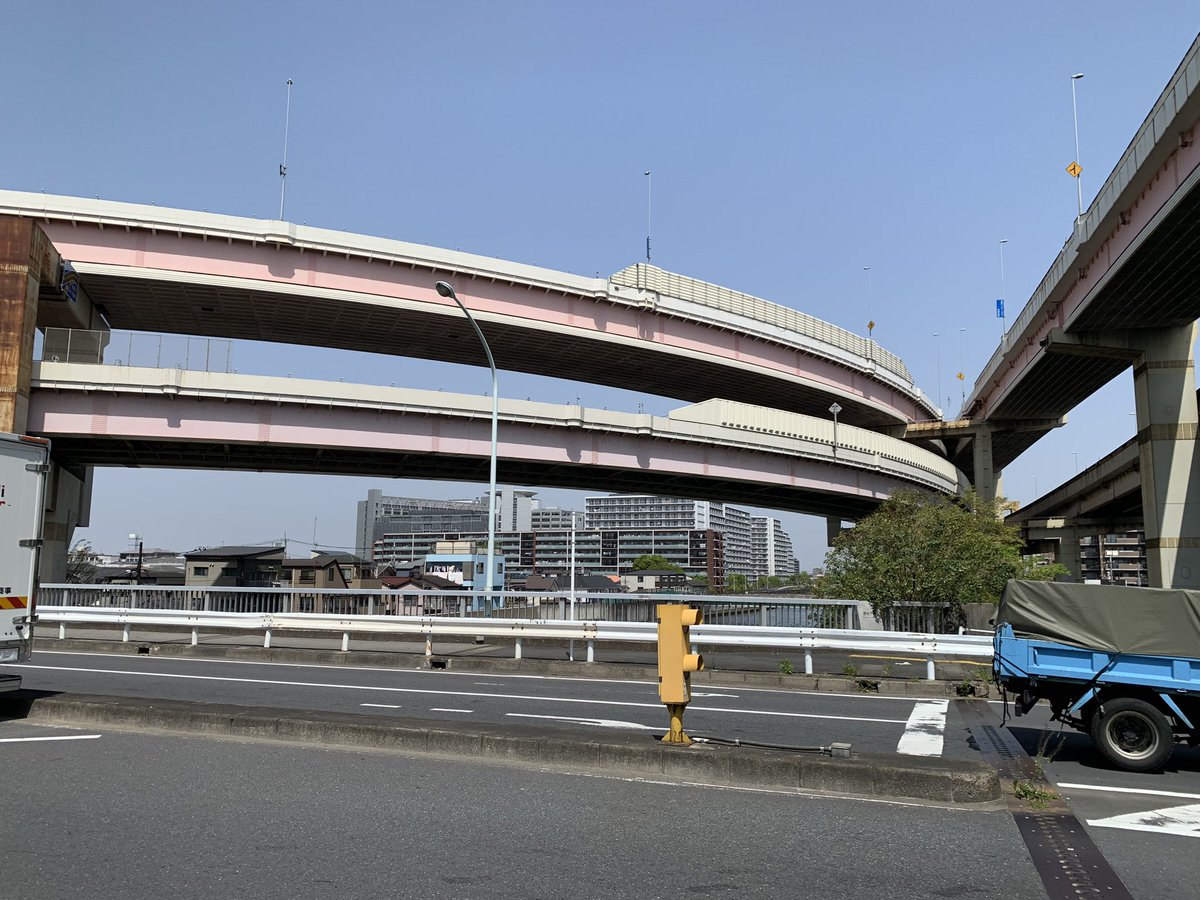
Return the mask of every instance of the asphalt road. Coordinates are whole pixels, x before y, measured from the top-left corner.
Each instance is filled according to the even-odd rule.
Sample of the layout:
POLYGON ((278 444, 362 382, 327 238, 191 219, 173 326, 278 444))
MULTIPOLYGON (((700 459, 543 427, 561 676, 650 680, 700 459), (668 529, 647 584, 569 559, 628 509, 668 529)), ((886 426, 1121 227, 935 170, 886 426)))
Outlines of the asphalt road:
MULTIPOLYGON (((591 738, 629 729, 661 731, 665 716, 652 683, 445 671, 380 669, 260 663, 118 654, 62 653, 38 650, 33 665, 19 669, 31 689, 337 711, 374 716, 550 726, 591 738)), ((795 856, 796 834, 823 847, 827 831, 857 848, 845 862, 853 868, 871 860, 878 871, 910 873, 910 862, 932 851, 924 833, 903 838, 894 832, 912 816, 934 815, 936 823, 914 822, 912 827, 929 828, 946 840, 943 850, 951 859, 969 844, 968 862, 979 840, 1016 842, 1016 850, 977 863, 1006 870, 1030 864, 1008 813, 972 813, 985 819, 961 819, 965 811, 940 811, 859 801, 852 813, 838 812, 840 801, 768 794, 761 814, 739 791, 692 788, 704 796, 682 801, 678 785, 659 798, 663 786, 641 784, 636 790, 655 795, 643 804, 634 793, 621 807, 646 830, 630 832, 649 844, 618 845, 605 831, 593 842, 586 831, 575 838, 618 860, 630 857, 632 847, 650 846, 656 839, 652 824, 664 808, 677 808, 688 822, 702 818, 701 834, 710 827, 709 803, 718 803, 718 842, 730 828, 737 854, 749 854, 747 860, 722 868, 709 852, 689 849, 707 880, 688 881, 696 875, 654 856, 654 864, 645 866, 646 885, 593 873, 579 896, 591 896, 592 886, 611 896, 671 896, 661 873, 673 873, 700 893, 708 886, 715 896, 744 896, 788 890, 796 881, 775 862, 761 860, 756 841, 767 841, 795 856), (794 881, 750 881, 748 891, 738 894, 722 881, 733 870, 794 881), (898 817, 883 841, 867 825, 855 831, 847 822, 873 822, 879 807, 898 817), (737 814, 760 824, 757 839, 730 823, 737 814), (1007 825, 978 824, 994 814, 1007 825), (739 814, 733 810, 742 801, 748 806, 739 814), (968 822, 960 833, 954 822, 968 822)), ((1068 731, 1060 748, 1052 748, 1047 774, 1136 898, 1191 896, 1200 880, 1200 857, 1189 851, 1200 834, 1200 751, 1179 747, 1165 773, 1135 774, 1111 770, 1098 758, 1086 737, 1068 731)), ((964 758, 978 758, 955 702, 772 690, 714 688, 698 691, 685 720, 690 731, 771 743, 810 744, 849 739, 858 751, 910 751, 964 758)), ((449 805, 491 818, 496 831, 509 841, 511 829, 540 822, 541 811, 522 810, 521 800, 506 795, 543 791, 540 779, 571 782, 556 800, 586 819, 605 810, 609 791, 633 791, 626 781, 492 770, 485 766, 394 758, 339 750, 355 772, 361 765, 373 772, 465 772, 459 794, 455 796, 452 777, 446 788, 449 805), (482 797, 484 812, 475 809, 482 797)), ((232 754, 223 775, 204 764, 193 770, 182 755, 174 789, 168 790, 166 775, 154 782, 163 793, 154 803, 176 802, 181 810, 189 808, 193 794, 212 792, 214 781, 240 783, 255 779, 253 755, 264 752, 259 744, 233 742, 204 744, 193 738, 161 739, 189 747, 220 747, 205 753, 232 754), (250 754, 245 765, 236 754, 250 754)), ((1023 896, 1020 885, 997 891, 986 873, 967 870, 979 882, 943 882, 919 890, 909 881, 868 885, 866 874, 856 871, 849 880, 832 882, 831 893, 822 889, 820 896, 847 896, 870 889, 870 896, 1023 896)), ((130 790, 140 786, 145 752, 122 749, 138 736, 116 734, 80 741, 29 742, 38 761, 46 755, 65 763, 90 747, 119 757, 116 763, 103 756, 115 780, 123 769, 130 790)), ((425 871, 416 882, 427 896, 476 896, 528 896, 561 896, 548 874, 521 890, 514 872, 487 875, 457 886, 425 871)), ((1036 754, 1049 723, 1046 709, 1038 708, 1030 715, 1007 723, 1031 755, 1036 754)), ((24 742, 6 743, 6 737, 61 733, 16 722, 0 722, 0 755, 19 753, 24 742)), ((455 847, 486 841, 486 829, 474 833, 455 818, 444 842, 455 847)), ((270 754, 325 760, 335 751, 274 746, 270 754)), ((531 853, 544 864, 564 845, 552 839, 552 848, 507 850, 503 854, 531 853)), ((318 895, 321 882, 315 876, 306 882, 288 881, 298 896, 318 895)), ((796 857, 832 878, 821 855, 796 857)), ((43 882, 33 881, 28 897, 57 896, 43 882)), ((55 778, 35 767, 29 771, 40 790, 55 778)), ((421 815, 409 827, 423 832, 430 812, 421 806, 421 815)), ((317 793, 312 802, 339 804, 317 793)), ((674 834, 680 827, 663 821, 660 826, 674 834)), ((109 892, 107 886, 96 895, 145 896, 109 892)), ((429 854, 429 848, 419 843, 412 852, 429 854)), ((414 838, 405 828, 401 848, 414 838)), ((989 704, 999 723, 1000 704, 989 704)), ((363 896, 377 888, 364 881, 363 896)), ((315 844, 323 850, 321 826, 315 844)), ((575 864, 580 858, 574 851, 566 856, 575 864)), ((371 833, 355 825, 354 834, 371 833)), ((397 825, 383 830, 391 836, 397 825)))
MULTIPOLYGON (((20 673, 27 689, 344 712, 395 718, 551 726, 595 736, 614 731, 662 732, 668 722, 654 683, 645 682, 415 669, 391 669, 247 662, 125 654, 60 653, 39 648, 29 665, 9 668, 20 673)), ((939 733, 958 719, 949 701, 707 686, 697 689, 684 719, 689 734, 793 746, 848 742, 860 749, 939 756, 944 750, 939 733)), ((972 754, 964 741, 950 755, 972 754)))
POLYGON ((0 720, 0 765, 17 776, 5 781, 5 814, 0 819, 0 896, 36 900, 85 896, 112 898, 312 897, 531 898, 821 897, 836 900, 982 897, 1039 900, 1045 896, 1008 813, 579 776, 388 754, 193 737, 53 729, 0 720))

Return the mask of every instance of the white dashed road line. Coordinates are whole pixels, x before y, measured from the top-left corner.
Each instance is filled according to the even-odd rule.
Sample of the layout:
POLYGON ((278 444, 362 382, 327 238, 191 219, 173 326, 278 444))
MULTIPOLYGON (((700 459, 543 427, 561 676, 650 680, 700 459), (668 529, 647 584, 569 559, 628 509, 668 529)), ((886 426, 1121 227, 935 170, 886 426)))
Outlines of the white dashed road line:
POLYGON ((27 742, 81 740, 99 739, 102 736, 98 734, 92 734, 89 735, 38 736, 32 737, 8 738, 0 738, 0 743, 27 742))

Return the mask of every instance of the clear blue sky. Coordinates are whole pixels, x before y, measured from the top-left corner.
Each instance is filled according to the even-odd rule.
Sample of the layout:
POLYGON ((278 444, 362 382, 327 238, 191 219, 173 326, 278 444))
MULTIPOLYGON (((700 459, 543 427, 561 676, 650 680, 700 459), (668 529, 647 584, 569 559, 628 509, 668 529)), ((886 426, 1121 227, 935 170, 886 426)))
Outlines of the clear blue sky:
MULTIPOLYGON (((653 246, 656 265, 764 297, 864 333, 867 317, 866 266, 870 266, 875 338, 906 360, 923 389, 958 404, 960 358, 970 384, 998 342, 1001 238, 1010 318, 1021 308, 1071 230, 1076 186, 1064 169, 1074 155, 1070 75, 1079 71, 1078 107, 1085 204, 1104 181, 1200 28, 1200 5, 1190 2, 1052 4, 607 2, 243 3, 57 2, 10 4, 5 11, 5 139, 0 145, 0 186, 268 218, 277 216, 287 77, 295 80, 290 133, 287 217, 293 221, 470 251, 590 275, 611 273, 642 258, 646 226, 646 168, 654 171, 653 246)), ((478 496, 483 485, 275 475, 103 470, 97 476, 91 527, 77 534, 101 550, 124 550, 130 531, 163 548, 288 538, 327 545, 352 546, 354 505, 373 486, 395 495, 478 496)), ((1133 434, 1132 379, 1125 375, 1072 414, 1070 424, 1044 439, 1004 473, 1005 494, 1025 502, 1087 465, 1133 434)), ((239 370, 485 392, 486 370, 395 359, 240 345, 234 355, 239 370)), ((626 409, 666 413, 671 401, 513 374, 501 376, 501 395, 626 409)), ((803 566, 819 565, 824 555, 824 523, 787 515, 803 566)), ((581 495, 549 490, 545 499, 582 507, 581 495)))

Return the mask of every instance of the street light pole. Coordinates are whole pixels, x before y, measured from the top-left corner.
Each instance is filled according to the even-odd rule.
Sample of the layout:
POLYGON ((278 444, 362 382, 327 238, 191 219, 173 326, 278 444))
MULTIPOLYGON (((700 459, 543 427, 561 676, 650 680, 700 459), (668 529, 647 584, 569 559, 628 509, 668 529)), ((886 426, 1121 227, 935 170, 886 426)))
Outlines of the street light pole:
POLYGON ((652 171, 647 169, 644 173, 647 180, 647 225, 646 248, 646 259, 648 265, 651 261, 651 209, 652 187, 652 171))
POLYGON ((961 399, 965 406, 965 374, 963 346, 963 339, 966 331, 966 327, 960 327, 959 332, 960 366, 958 374, 958 380, 960 381, 961 399))
POLYGON ((1076 91, 1076 82, 1085 76, 1082 72, 1071 76, 1073 116, 1075 143, 1075 164, 1080 170, 1074 175, 1077 183, 1078 217, 1082 217, 1082 198, 1081 175, 1082 167, 1080 161, 1080 155, 1077 108, 1076 91))
POLYGON ((932 335, 935 341, 935 345, 937 362, 937 382, 934 396, 935 400, 935 405, 940 394, 941 386, 941 378, 942 376, 941 367, 940 344, 939 333, 935 332, 932 335))
POLYGON ((839 403, 834 402, 829 408, 829 410, 833 416, 834 427, 833 432, 833 455, 836 456, 836 454, 838 443, 837 437, 838 415, 842 410, 842 408, 839 403))
MULTIPOLYGON (((1000 270, 1001 284, 1001 310, 1006 303, 1006 285, 1004 261, 1004 245, 1009 241, 1002 238, 999 242, 1000 270)), ((1003 337, 1006 332, 1006 323, 1005 318, 1001 315, 1001 336, 1003 337)))
POLYGON ((485 614, 490 617, 492 599, 491 594, 494 574, 495 542, 495 524, 498 419, 498 380, 497 371, 491 350, 482 332, 472 314, 457 296, 453 287, 445 281, 438 281, 435 285, 438 295, 454 300, 465 315, 475 331, 484 349, 491 372, 492 380, 491 440, 490 447, 488 534, 485 580, 487 584, 487 606, 485 614))

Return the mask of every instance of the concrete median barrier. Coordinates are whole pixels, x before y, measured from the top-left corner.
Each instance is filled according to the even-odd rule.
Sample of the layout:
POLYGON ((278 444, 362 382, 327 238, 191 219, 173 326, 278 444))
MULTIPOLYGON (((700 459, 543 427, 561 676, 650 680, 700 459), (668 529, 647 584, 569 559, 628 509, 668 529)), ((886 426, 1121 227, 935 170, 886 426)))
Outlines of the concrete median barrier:
POLYGON ((489 726, 455 727, 442 722, 408 719, 398 723, 355 714, 247 707, 174 700, 155 700, 67 694, 41 694, 20 691, 8 701, 8 712, 32 723, 164 732, 348 747, 537 767, 560 772, 580 772, 632 778, 664 778, 706 784, 973 804, 998 800, 1002 794, 996 771, 984 762, 899 756, 892 754, 855 754, 847 760, 813 754, 699 743, 686 747, 667 747, 643 733, 605 735, 604 740, 587 740, 559 730, 489 726))

